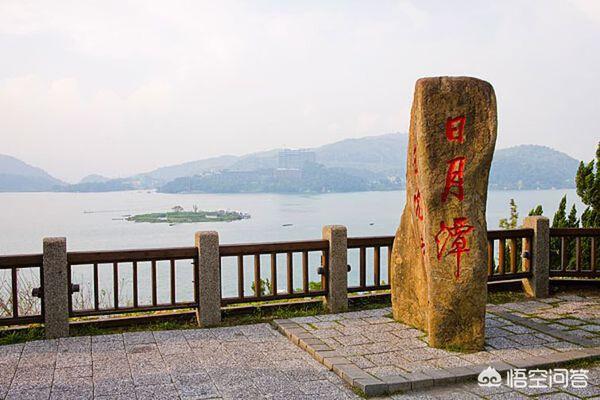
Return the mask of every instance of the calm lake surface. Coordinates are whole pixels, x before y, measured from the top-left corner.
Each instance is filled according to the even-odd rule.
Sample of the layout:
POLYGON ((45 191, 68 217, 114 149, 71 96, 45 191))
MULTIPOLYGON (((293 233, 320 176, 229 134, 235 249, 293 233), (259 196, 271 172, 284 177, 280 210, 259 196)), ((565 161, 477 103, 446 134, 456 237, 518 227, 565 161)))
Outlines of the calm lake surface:
MULTIPOLYGON (((194 232, 200 230, 217 230, 222 243, 236 243, 289 240, 320 239, 322 225, 339 224, 347 226, 349 236, 390 235, 395 233, 405 201, 405 191, 344 193, 313 195, 253 194, 166 194, 130 191, 107 193, 0 193, 0 254, 40 252, 42 248, 42 238, 49 236, 67 236, 69 250, 101 250, 179 246, 194 245, 194 232), (189 210, 195 205, 204 210, 227 209, 248 212, 253 217, 243 221, 183 224, 171 226, 167 224, 133 223, 123 220, 123 215, 167 211, 177 204, 189 210)), ((489 191, 487 213, 488 229, 496 229, 500 218, 508 216, 510 198, 516 199, 521 217, 537 204, 542 204, 545 214, 552 217, 562 196, 567 193, 569 205, 575 200, 579 213, 584 209, 573 189, 531 191, 489 191)))
MULTIPOLYGON (((0 193, 0 254, 42 252, 42 237, 67 236, 68 250, 106 250, 182 246, 194 246, 194 232, 201 230, 217 230, 222 243, 236 243, 320 239, 322 225, 339 224, 347 226, 349 236, 394 235, 405 201, 405 191, 344 193, 309 195, 259 194, 165 194, 142 191, 105 193, 0 193), (123 215, 168 211, 177 204, 190 211, 195 204, 202 210, 227 209, 251 213, 251 219, 232 222, 194 223, 170 226, 166 224, 136 223, 123 220, 123 215)), ((574 200, 579 213, 584 209, 573 189, 531 191, 489 191, 487 213, 488 229, 497 229, 499 219, 509 215, 509 199, 515 199, 523 218, 534 205, 541 204, 546 215, 552 217, 562 196, 568 194, 569 208, 574 200)), ((183 267, 177 277, 178 300, 183 300, 192 293, 191 267, 183 267)), ((235 295, 235 267, 224 264, 223 281, 223 293, 235 295)), ((161 275, 159 279, 159 298, 168 299, 168 278, 161 275)), ((109 271, 100 276, 108 296, 111 289, 111 276, 109 271)), ((91 285, 89 272, 82 269, 77 278, 85 286, 91 285)), ((120 278, 126 287, 131 277, 125 269, 120 278)), ((140 279, 149 278, 149 271, 140 268, 140 279)), ((311 267, 318 265, 318 254, 311 255, 311 267)), ((351 281, 357 279, 358 268, 352 268, 351 281)), ((280 268, 282 289, 285 283, 284 268, 280 268)), ((252 278, 248 272, 246 285, 249 292, 252 278)), ((300 273, 298 269, 294 283, 300 286, 300 273)), ((319 280, 315 271, 311 271, 311 280, 319 280)), ((382 271, 382 279, 387 280, 387 271, 382 271)), ((264 268, 264 277, 268 277, 268 268, 264 268)))

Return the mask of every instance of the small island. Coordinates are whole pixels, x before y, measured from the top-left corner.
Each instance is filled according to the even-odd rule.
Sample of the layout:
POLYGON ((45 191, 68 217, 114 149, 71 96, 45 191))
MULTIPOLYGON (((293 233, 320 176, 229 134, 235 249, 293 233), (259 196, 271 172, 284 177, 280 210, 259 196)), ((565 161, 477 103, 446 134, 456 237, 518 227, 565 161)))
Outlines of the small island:
POLYGON ((172 211, 159 213, 151 213, 128 216, 125 220, 136 222, 161 223, 177 224, 182 223, 215 222, 227 222, 245 219, 249 219, 250 215, 242 212, 221 210, 211 211, 199 210, 197 206, 194 206, 192 211, 186 211, 180 206, 172 207, 172 211))

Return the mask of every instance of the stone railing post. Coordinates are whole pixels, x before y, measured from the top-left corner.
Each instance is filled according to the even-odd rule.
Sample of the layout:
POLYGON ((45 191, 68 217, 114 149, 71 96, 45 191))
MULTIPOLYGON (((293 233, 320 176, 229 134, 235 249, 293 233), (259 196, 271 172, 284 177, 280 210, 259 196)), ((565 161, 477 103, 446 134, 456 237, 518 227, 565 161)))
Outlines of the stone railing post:
POLYGON ((69 311, 68 307, 69 303, 68 272, 66 238, 61 237, 43 239, 43 286, 44 316, 45 335, 47 339, 65 337, 69 337, 69 311))
POLYGON ((348 307, 348 294, 347 287, 348 283, 347 250, 347 230, 345 226, 335 225, 323 226, 322 235, 323 239, 329 241, 328 258, 328 269, 326 277, 328 286, 328 292, 324 303, 328 311, 332 313, 347 311, 348 307))
POLYGON ((220 266, 219 243, 218 233, 214 231, 202 231, 195 234, 195 242, 198 252, 198 282, 195 282, 198 290, 198 308, 196 313, 199 326, 204 327, 214 326, 221 322, 221 279, 220 266))
POLYGON ((540 298, 548 297, 549 293, 549 247, 550 243, 549 230, 549 218, 541 216, 529 216, 524 219, 524 228, 534 229, 534 233, 531 245, 530 266, 532 274, 531 278, 523 279, 523 286, 526 294, 533 297, 540 298))

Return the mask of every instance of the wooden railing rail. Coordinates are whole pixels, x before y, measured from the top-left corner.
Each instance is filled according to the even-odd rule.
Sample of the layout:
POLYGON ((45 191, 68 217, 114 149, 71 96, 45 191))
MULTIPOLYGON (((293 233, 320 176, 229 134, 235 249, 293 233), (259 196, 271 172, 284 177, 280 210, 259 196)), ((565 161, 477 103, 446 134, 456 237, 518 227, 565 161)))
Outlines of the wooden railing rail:
POLYGON ((600 278, 600 272, 598 269, 600 262, 600 228, 550 228, 550 276, 559 277, 600 278))
MULTIPOLYGON (((215 293, 214 304, 228 305, 302 298, 313 298, 330 295, 329 280, 330 249, 337 249, 327 240, 322 240, 218 245, 218 236, 216 244, 205 253, 214 258, 218 249, 218 261, 210 261, 214 267, 205 267, 199 246, 189 247, 108 251, 62 252, 62 261, 67 269, 68 285, 72 293, 65 297, 69 317, 94 316, 152 311, 202 308, 199 293, 200 271, 220 273, 221 292, 212 289, 201 293, 215 293)), ((488 281, 502 281, 524 279, 534 280, 534 275, 543 278, 548 264, 539 263, 533 264, 532 251, 540 252, 547 240, 550 247, 550 277, 600 278, 599 258, 600 229, 566 228, 545 230, 543 234, 536 233, 540 228, 535 229, 493 230, 487 232, 488 248, 488 281)), ((45 265, 60 266, 55 255, 23 254, 0 256, 0 278, 4 279, 5 290, 0 292, 0 300, 5 306, 5 315, 0 314, 0 326, 44 322, 43 287, 44 263, 49 260, 55 262, 45 265), (29 272, 36 278, 31 282, 22 282, 23 272, 29 272), (29 305, 38 302, 33 312, 22 309, 24 299, 29 305)), ((347 248, 347 261, 351 269, 347 291, 352 293, 389 290, 391 260, 394 236, 344 237, 347 248)), ((335 258, 336 265, 345 265, 344 259, 335 258)))
POLYGON ((349 237, 347 241, 349 253, 348 259, 351 270, 358 265, 358 285, 348 286, 348 292, 353 293, 357 292, 381 290, 386 290, 390 288, 389 278, 391 275, 391 258, 394 236, 378 236, 374 237, 349 237), (372 250, 372 270, 373 284, 367 284, 367 254, 368 250, 372 250), (383 284, 382 273, 383 267, 387 272, 387 281, 383 284), (382 266, 382 248, 386 250, 385 265, 382 266), (358 260, 352 255, 351 249, 358 249, 358 260))
MULTIPOLYGON (((229 297, 223 297, 221 303, 225 305, 239 303, 249 303, 258 301, 279 300, 306 297, 322 296, 327 294, 327 281, 324 277, 328 270, 328 253, 329 243, 325 240, 313 240, 311 241, 302 241, 250 244, 222 245, 219 248, 221 263, 221 272, 224 273, 225 269, 234 267, 237 272, 237 296, 229 297), (298 253, 300 255, 301 267, 301 289, 296 291, 294 275, 295 257, 298 253), (321 284, 319 290, 310 288, 310 271, 312 267, 321 277, 321 284), (246 266, 252 264, 251 295, 247 295, 246 286, 246 266), (268 278, 262 279, 262 268, 265 263, 264 257, 271 268, 268 278), (310 255, 315 252, 320 253, 319 266, 311 265, 310 255), (279 259, 285 258, 285 274, 280 274, 278 255, 282 255, 279 259), (280 290, 279 275, 285 275, 285 290, 280 290), (269 287, 262 287, 268 281, 269 287)), ((225 292, 223 286, 221 292, 225 292)))
POLYGON ((42 270, 43 258, 43 254, 26 254, 18 255, 0 256, 0 268, 2 275, 3 282, 7 287, 6 293, 2 293, 2 301, 4 305, 0 319, 0 326, 4 326, 22 324, 39 323, 43 322, 43 303, 41 298, 33 294, 38 294, 37 287, 41 285, 43 278, 42 270), (25 271, 29 271, 29 276, 22 277, 25 271))
POLYGON ((514 229, 512 230, 494 230, 488 231, 488 281, 495 281, 519 279, 526 278, 531 276, 531 248, 534 231, 531 229, 514 229))
POLYGON ((198 254, 196 247, 184 247, 180 248, 171 248, 134 250, 80 252, 67 252, 69 285, 73 284, 75 270, 91 272, 91 282, 93 287, 89 293, 79 295, 75 293, 69 297, 69 304, 70 316, 85 316, 104 315, 140 311, 151 311, 168 310, 188 308, 197 306, 198 300, 196 287, 194 283, 193 298, 187 301, 177 301, 177 291, 176 276, 178 268, 178 261, 188 261, 193 275, 193 281, 197 282, 197 268, 193 267, 197 261, 198 254), (139 273, 141 265, 147 265, 150 269, 150 291, 148 304, 142 304, 139 273), (111 299, 101 304, 100 294, 102 293, 101 284, 99 276, 101 272, 105 273, 112 272, 111 299), (127 264, 131 264, 131 299, 123 299, 119 290, 129 288, 122 288, 120 279, 127 264), (168 275, 169 297, 168 301, 159 302, 158 293, 159 277, 164 278, 168 275), (77 308, 73 306, 73 296, 80 296, 81 301, 77 308), (124 306, 122 301, 129 301, 124 306), (85 297, 90 294, 91 300, 85 297))

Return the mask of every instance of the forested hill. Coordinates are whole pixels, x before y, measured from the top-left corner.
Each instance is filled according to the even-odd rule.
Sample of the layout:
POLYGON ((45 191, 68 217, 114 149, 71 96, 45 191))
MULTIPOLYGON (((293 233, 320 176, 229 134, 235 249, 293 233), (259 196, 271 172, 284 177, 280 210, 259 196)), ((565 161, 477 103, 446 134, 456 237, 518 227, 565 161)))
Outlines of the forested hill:
MULTIPOLYGON (((95 175, 84 179, 79 184, 67 185, 38 168, 32 167, 14 158, 0 155, 0 191, 49 191, 99 192, 142 189, 157 189, 168 192, 286 192, 290 190, 306 192, 323 191, 390 190, 404 188, 407 141, 407 134, 394 133, 389 134, 344 140, 310 149, 314 154, 316 165, 307 170, 302 181, 295 181, 274 172, 278 167, 280 149, 276 149, 239 156, 226 155, 168 166, 127 178, 109 179, 95 175)), ((490 189, 534 189, 573 188, 578 161, 566 154, 544 146, 534 145, 522 145, 495 151, 490 180, 490 189)))
POLYGON ((6 155, 0 154, 0 192, 16 192, 39 191, 48 191, 61 186, 65 185, 65 183, 55 178, 43 170, 39 168, 30 165, 16 158, 6 155))
POLYGON ((545 146, 533 145, 522 145, 514 147, 497 150, 494 155, 490 177, 490 189, 528 189, 571 188, 575 188, 575 176, 579 162, 566 154, 545 146))

